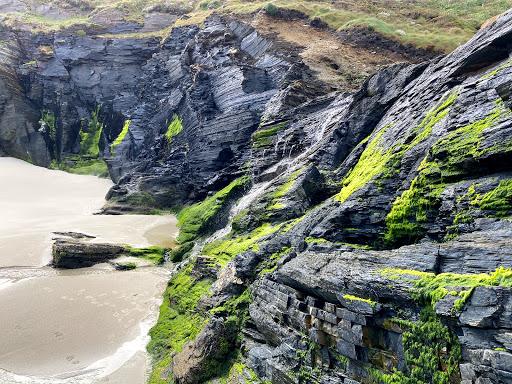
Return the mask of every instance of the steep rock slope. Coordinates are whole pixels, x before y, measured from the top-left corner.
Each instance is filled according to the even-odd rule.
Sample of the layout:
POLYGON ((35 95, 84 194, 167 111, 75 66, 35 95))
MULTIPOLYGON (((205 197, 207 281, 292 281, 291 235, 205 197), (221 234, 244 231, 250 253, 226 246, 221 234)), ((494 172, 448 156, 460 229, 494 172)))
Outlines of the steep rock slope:
POLYGON ((263 35, 251 25, 230 17, 211 16, 203 26, 175 27, 163 41, 153 35, 118 35, 134 28, 123 20, 99 32, 77 30, 35 34, 4 28, 1 80, 7 85, 1 92, 0 153, 22 157, 41 164, 106 160, 116 185, 109 194, 108 212, 169 206, 179 209, 181 247, 169 255, 177 264, 148 347, 155 360, 151 383, 251 382, 294 383, 511 383, 510 290, 512 283, 512 256, 510 247, 512 200, 511 157, 512 13, 507 12, 451 54, 420 64, 395 64, 373 75, 355 92, 334 92, 300 59, 298 46, 263 35))
POLYGON ((390 67, 369 79, 358 93, 325 95, 300 102, 290 102, 288 89, 276 93, 266 106, 259 129, 252 135, 250 183, 241 199, 238 185, 248 185, 245 177, 180 213, 182 249, 174 257, 188 256, 177 269, 164 298, 159 323, 153 330, 149 348, 156 360, 152 382, 196 383, 205 381, 238 383, 265 380, 277 383, 509 383, 511 379, 510 300, 512 281, 512 255, 510 247, 512 201, 510 163, 512 136, 511 86, 512 18, 510 11, 448 56, 420 65, 390 67), (227 226, 193 247, 191 242, 228 222, 227 226))

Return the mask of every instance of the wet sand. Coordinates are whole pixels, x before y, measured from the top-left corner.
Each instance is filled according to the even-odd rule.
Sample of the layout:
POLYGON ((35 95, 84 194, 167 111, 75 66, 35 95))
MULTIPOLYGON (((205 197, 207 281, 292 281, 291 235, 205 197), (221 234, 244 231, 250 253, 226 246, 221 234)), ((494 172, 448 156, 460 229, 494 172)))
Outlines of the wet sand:
POLYGON ((54 231, 75 231, 97 236, 96 241, 110 241, 139 246, 159 245, 166 246, 173 244, 176 233, 176 219, 171 216, 105 216, 93 215, 104 203, 104 196, 112 184, 107 180, 43 169, 14 159, 0 158, 0 210, 1 214, 0 227, 0 383, 56 383, 106 383, 143 384, 148 361, 144 351, 148 339, 147 332, 156 319, 159 304, 168 276, 163 268, 143 267, 133 271, 116 272, 108 264, 74 271, 58 271, 46 266, 50 258, 51 243, 54 231))

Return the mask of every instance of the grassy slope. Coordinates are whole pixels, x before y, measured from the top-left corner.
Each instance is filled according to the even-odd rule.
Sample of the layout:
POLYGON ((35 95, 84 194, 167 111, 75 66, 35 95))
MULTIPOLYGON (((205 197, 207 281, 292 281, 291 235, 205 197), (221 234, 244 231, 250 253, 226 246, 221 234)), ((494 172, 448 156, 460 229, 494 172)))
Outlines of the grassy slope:
MULTIPOLYGON (((352 0, 336 3, 326 0, 307 1, 289 0, 273 0, 273 4, 279 7, 298 10, 312 17, 318 17, 337 30, 345 30, 357 27, 369 27, 390 38, 419 47, 450 51, 471 37, 484 21, 512 7, 512 0, 455 0, 448 2, 441 0, 419 0, 408 2, 393 0, 352 0)), ((143 0, 77 0, 74 6, 62 0, 52 0, 55 6, 66 8, 69 13, 77 12, 72 16, 57 21, 26 12, 22 14, 9 14, 9 20, 20 19, 25 23, 35 24, 43 29, 54 29, 65 28, 77 23, 82 24, 92 20, 96 15, 107 13, 113 9, 123 12, 127 20, 142 22, 145 11, 151 8, 176 13, 186 13, 190 18, 179 20, 176 24, 199 23, 213 11, 242 14, 254 12, 266 6, 269 1, 215 0, 143 0)), ((42 0, 31 0, 34 4, 42 0)))

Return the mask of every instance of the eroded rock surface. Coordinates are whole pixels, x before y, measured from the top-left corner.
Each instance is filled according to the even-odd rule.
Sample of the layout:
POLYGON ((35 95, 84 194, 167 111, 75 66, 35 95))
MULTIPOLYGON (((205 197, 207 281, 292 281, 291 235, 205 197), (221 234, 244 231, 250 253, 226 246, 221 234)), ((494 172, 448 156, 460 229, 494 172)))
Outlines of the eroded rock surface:
MULTIPOLYGON (((155 359, 154 382, 301 383, 512 383, 511 299, 512 275, 512 167, 512 12, 507 12, 479 32, 472 40, 448 55, 419 64, 395 64, 371 76, 357 92, 331 92, 298 57, 296 47, 280 43, 237 20, 212 15, 202 28, 194 26, 174 28, 166 40, 151 38, 54 35, 20 39, 21 47, 38 58, 36 70, 22 69, 17 72, 26 102, 54 111, 58 121, 55 139, 40 131, 49 148, 63 156, 81 151, 80 120, 89 121, 99 104, 102 122, 100 149, 117 184, 109 194, 111 213, 135 208, 172 207, 197 203, 179 219, 187 231, 187 242, 171 256, 179 263, 164 296, 159 322, 152 331, 149 349, 155 359), (238 180, 243 196, 233 194, 238 180)), ((113 250, 97 250, 99 259, 113 250)), ((76 241, 61 246, 75 248, 76 241)))
POLYGON ((52 249, 52 265, 57 268, 73 269, 76 268, 89 267, 102 262, 117 258, 122 253, 126 250, 126 247, 119 245, 104 243, 98 243, 82 241, 74 239, 59 239, 54 242, 52 249))

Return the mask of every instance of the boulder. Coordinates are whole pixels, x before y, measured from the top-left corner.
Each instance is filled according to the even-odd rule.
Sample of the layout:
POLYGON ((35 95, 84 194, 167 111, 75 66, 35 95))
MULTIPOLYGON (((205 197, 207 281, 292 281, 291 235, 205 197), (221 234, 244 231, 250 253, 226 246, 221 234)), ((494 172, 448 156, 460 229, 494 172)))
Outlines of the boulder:
POLYGON ((125 247, 120 245, 88 242, 70 239, 59 239, 54 242, 52 250, 52 265, 56 268, 73 269, 93 266, 95 264, 108 261, 117 257, 125 251, 125 247))

